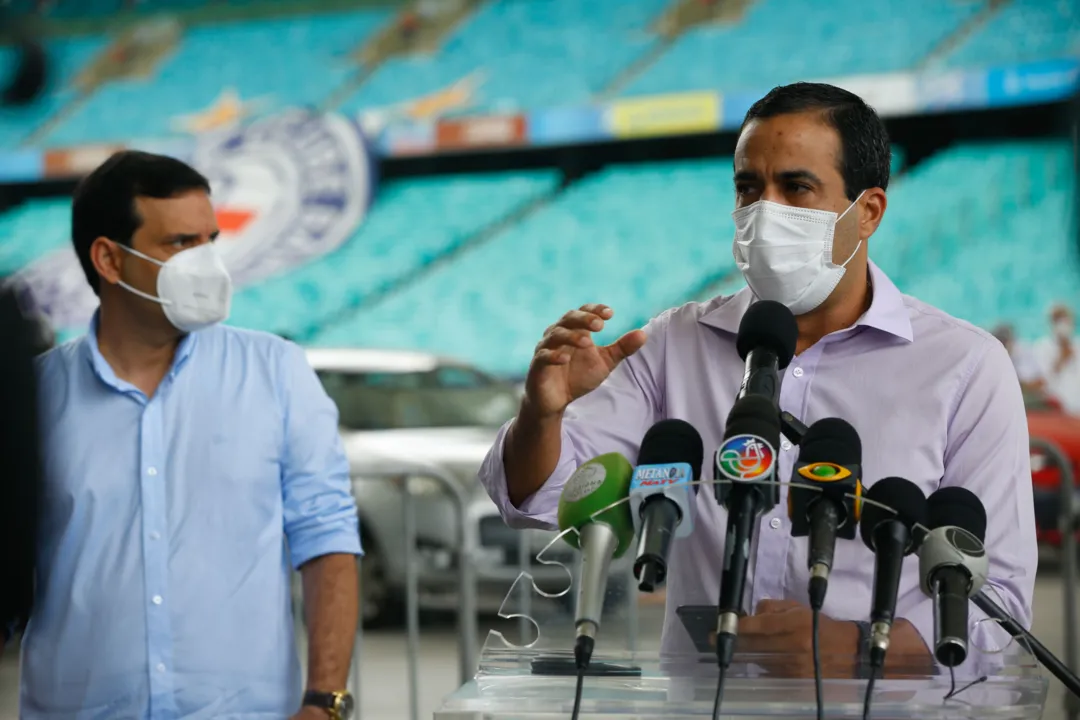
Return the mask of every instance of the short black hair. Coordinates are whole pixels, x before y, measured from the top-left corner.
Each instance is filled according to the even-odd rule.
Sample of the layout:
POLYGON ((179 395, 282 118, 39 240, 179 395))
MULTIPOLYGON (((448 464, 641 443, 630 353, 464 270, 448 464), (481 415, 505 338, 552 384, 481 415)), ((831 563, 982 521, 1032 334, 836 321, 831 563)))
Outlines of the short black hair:
POLYGON ((192 190, 210 191, 209 181, 191 166, 174 158, 138 151, 126 150, 115 153, 79 183, 74 192, 72 208, 72 238, 75 250, 88 282, 97 295, 100 289, 100 280, 90 258, 90 248, 95 239, 102 236, 130 248, 133 236, 143 221, 135 209, 136 197, 170 198, 192 190))
POLYGON ((768 94, 753 104, 746 114, 739 133, 753 120, 804 112, 819 112, 825 122, 838 132, 841 144, 840 171, 845 183, 845 193, 852 202, 864 190, 875 187, 887 189, 891 171, 891 148, 887 132, 878 114, 858 96, 846 90, 829 84, 799 82, 773 88, 768 94))

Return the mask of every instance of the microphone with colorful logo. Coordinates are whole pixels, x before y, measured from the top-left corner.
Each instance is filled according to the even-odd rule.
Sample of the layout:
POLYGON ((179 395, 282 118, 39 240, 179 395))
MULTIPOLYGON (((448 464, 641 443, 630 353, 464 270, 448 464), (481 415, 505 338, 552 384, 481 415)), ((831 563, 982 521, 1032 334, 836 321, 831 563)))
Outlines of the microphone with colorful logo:
POLYGON ((627 500, 633 469, 629 461, 620 453, 606 453, 585 463, 566 481, 559 499, 557 517, 560 530, 575 529, 562 537, 568 544, 581 551, 580 573, 575 606, 575 661, 579 670, 586 669, 591 659, 600 622, 610 566, 613 559, 621 557, 632 546, 634 528, 627 500))
POLYGON ((771 400, 765 396, 749 395, 736 401, 727 420, 725 438, 715 457, 715 476, 718 499, 728 513, 723 566, 718 607, 717 652, 721 668, 726 669, 732 661, 739 617, 743 614, 742 603, 751 545, 759 516, 776 506, 779 500, 779 489, 776 483, 776 448, 780 434, 779 416, 771 400))
POLYGON ((631 514, 640 540, 633 570, 642 592, 654 592, 665 580, 672 539, 688 536, 693 530, 693 506, 698 488, 694 482, 700 478, 704 452, 701 436, 692 425, 680 419, 665 419, 652 426, 643 439, 632 478, 630 492, 631 514))
POLYGON ((840 418, 825 418, 814 423, 808 428, 803 438, 788 493, 788 515, 792 523, 791 532, 792 537, 809 537, 807 562, 810 575, 808 593, 811 610, 821 610, 823 606, 837 538, 851 540, 855 538, 861 511, 861 440, 853 426, 840 418))

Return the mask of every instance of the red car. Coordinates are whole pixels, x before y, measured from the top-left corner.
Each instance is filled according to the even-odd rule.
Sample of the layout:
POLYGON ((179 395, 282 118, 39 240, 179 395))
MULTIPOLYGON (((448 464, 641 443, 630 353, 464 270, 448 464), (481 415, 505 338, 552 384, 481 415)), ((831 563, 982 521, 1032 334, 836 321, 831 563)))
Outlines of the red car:
POLYGON ((1024 398, 1029 427, 1029 434, 1033 441, 1031 453, 1031 467, 1037 528, 1039 541, 1060 546, 1061 536, 1058 527, 1061 508, 1061 472, 1046 452, 1039 449, 1034 441, 1040 439, 1055 443, 1069 460, 1075 478, 1080 476, 1080 418, 1065 414, 1057 401, 1041 392, 1025 391, 1024 398))

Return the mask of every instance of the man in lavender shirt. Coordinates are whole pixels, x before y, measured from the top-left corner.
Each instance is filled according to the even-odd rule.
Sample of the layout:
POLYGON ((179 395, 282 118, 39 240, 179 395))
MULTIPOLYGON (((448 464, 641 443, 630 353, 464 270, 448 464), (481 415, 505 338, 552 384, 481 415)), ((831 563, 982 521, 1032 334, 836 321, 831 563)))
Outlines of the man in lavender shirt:
MULTIPOLYGON (((546 332, 536 349, 519 415, 502 429, 479 474, 506 521, 516 527, 553 528, 560 489, 577 466, 600 453, 618 451, 633 461, 646 429, 663 418, 682 418, 698 428, 708 450, 721 444, 726 416, 734 402, 744 368, 734 346, 741 316, 755 299, 779 300, 793 310, 799 327, 797 354, 781 378, 780 406, 808 423, 830 416, 848 419, 862 436, 864 483, 895 475, 914 481, 927 495, 942 486, 966 486, 983 501, 989 516, 986 543, 991 563, 989 589, 1022 624, 1029 627, 1037 558, 1026 422, 1019 384, 1006 349, 988 333, 904 294, 868 259, 868 241, 885 217, 890 164, 889 141, 879 117, 859 97, 831 85, 799 83, 774 89, 747 112, 735 152, 736 226, 734 254, 749 286, 735 294, 673 308, 607 346, 595 346, 590 336, 613 317, 613 309, 596 303, 569 312, 546 332)), ((739 623, 741 649, 794 652, 809 646, 811 621, 807 597, 807 538, 791 538, 784 487, 779 505, 760 519, 745 604, 755 612, 739 623)), ((666 653, 692 652, 692 644, 673 611, 684 604, 717 604, 726 517, 710 492, 697 494, 695 531, 674 544, 670 561, 663 643, 666 653)), ((853 657, 858 650, 858 625, 869 616, 874 557, 861 541, 840 541, 821 623, 821 656, 853 657)), ((925 658, 933 639, 933 606, 920 590, 916 558, 905 560, 889 659, 925 658)), ((1000 647, 1002 634, 972 606, 971 639, 973 647, 1000 647)), ((779 477, 789 479, 798 451, 785 439, 780 448, 779 477)), ((726 251, 723 238, 713 238, 718 255, 726 251)))

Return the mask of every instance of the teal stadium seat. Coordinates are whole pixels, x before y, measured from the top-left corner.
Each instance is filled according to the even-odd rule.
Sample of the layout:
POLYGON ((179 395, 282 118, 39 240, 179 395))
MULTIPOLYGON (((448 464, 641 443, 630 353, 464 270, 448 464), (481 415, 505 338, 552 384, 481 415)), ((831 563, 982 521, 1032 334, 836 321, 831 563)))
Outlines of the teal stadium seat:
POLYGON ((938 153, 899 178, 892 190, 886 218, 872 241, 871 255, 905 292, 985 328, 1004 320, 1014 323, 1019 332, 1039 333, 1044 329, 1046 308, 1057 300, 1080 308, 1080 261, 1071 211, 1076 181, 1068 142, 1047 140, 988 144, 963 144, 938 153))
POLYGON ((558 177, 554 171, 530 171, 469 176, 437 177, 391 181, 382 186, 371 211, 354 236, 338 250, 293 271, 239 291, 234 300, 230 323, 286 334, 300 340, 330 318, 357 307, 373 295, 448 254, 478 232, 555 189, 558 177))
POLYGON ((799 80, 823 80, 857 73, 880 73, 910 69, 981 7, 981 3, 952 0, 879 0, 870 3, 859 0, 835 0, 819 5, 800 0, 758 0, 750 5, 741 23, 697 27, 681 36, 672 47, 623 91, 624 96, 707 89, 726 90, 759 90, 799 80))
POLYGON ((70 212, 70 200, 66 198, 34 199, 0 214, 0 277, 16 272, 54 250, 70 246, 71 239, 70 212))
POLYGON ((376 10, 288 17, 196 26, 185 30, 176 52, 164 60, 153 80, 123 80, 104 85, 45 136, 43 143, 48 146, 67 146, 91 142, 163 137, 176 134, 174 120, 209 108, 225 88, 235 88, 242 101, 261 101, 261 110, 318 106, 357 70, 348 54, 388 19, 390 10, 376 10))
POLYGON ((571 186, 558 200, 436 270, 422 280, 328 328, 313 340, 317 345, 413 348, 465 358, 498 373, 520 373, 525 369, 544 328, 568 310, 590 301, 610 304, 618 315, 599 339, 606 343, 662 310, 686 300, 696 288, 735 269, 730 247, 734 227, 729 212, 732 200, 731 159, 716 160, 610 167, 571 186))
POLYGON ((494 0, 483 5, 448 38, 442 48, 433 55, 391 60, 384 65, 341 107, 345 113, 399 103, 446 87, 475 71, 482 71, 485 79, 477 105, 479 109, 509 111, 539 107, 587 103, 637 57, 656 42, 656 36, 648 30, 650 22, 661 14, 669 0, 494 0))
MULTIPOLYGON (((76 98, 77 92, 71 84, 81 68, 106 46, 105 38, 91 36, 46 41, 45 48, 52 62, 53 74, 48 92, 32 105, 22 108, 9 108, 0 113, 0 150, 10 150, 18 146, 68 102, 76 98)), ((9 47, 0 47, 0 65, 4 77, 10 76, 10 68, 14 60, 14 54, 9 47)))
POLYGON ((1003 5, 985 25, 966 39, 945 57, 942 64, 948 67, 981 67, 1080 56, 1080 5, 1074 0, 1013 0, 1003 5))

